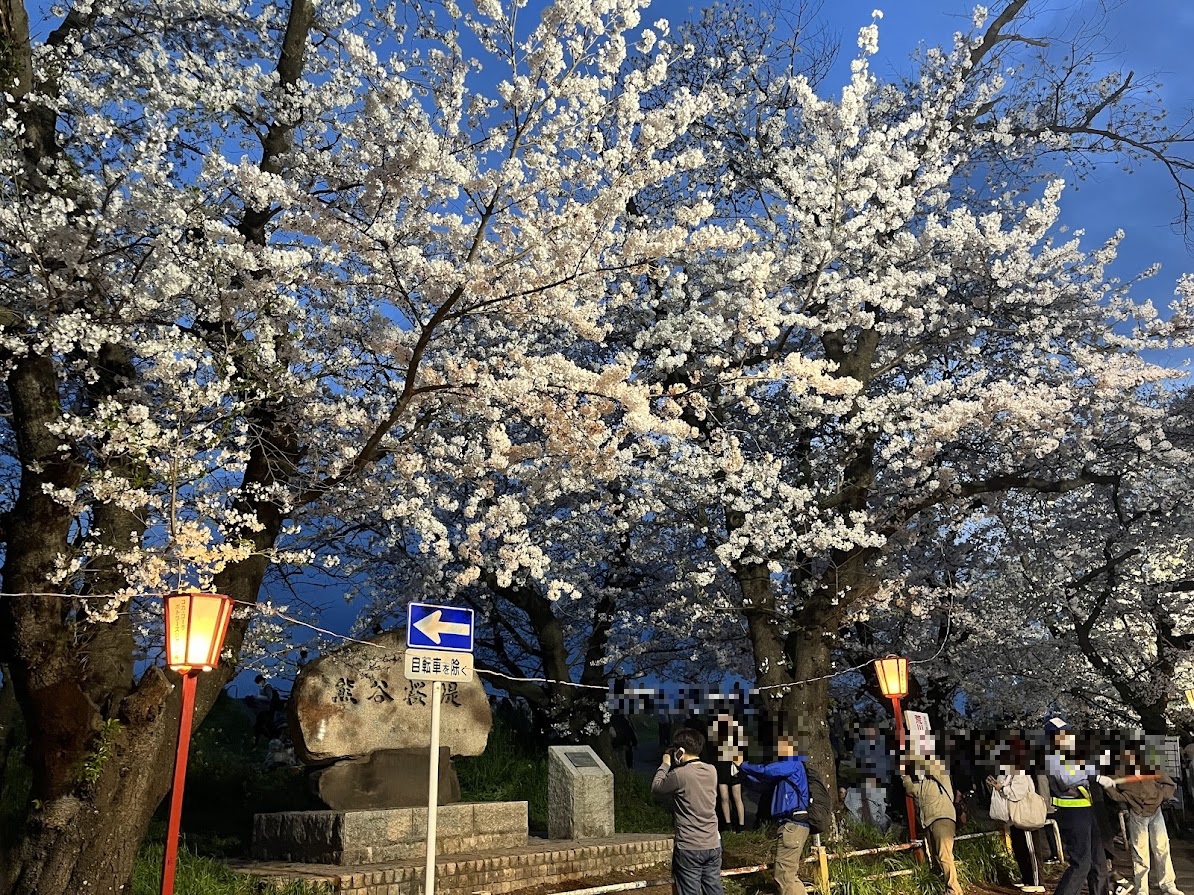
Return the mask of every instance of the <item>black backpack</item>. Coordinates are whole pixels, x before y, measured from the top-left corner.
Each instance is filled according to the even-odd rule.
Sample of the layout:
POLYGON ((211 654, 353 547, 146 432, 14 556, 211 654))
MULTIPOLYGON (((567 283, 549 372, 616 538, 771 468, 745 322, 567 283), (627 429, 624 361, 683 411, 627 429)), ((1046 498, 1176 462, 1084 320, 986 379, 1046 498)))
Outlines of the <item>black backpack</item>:
POLYGON ((811 766, 806 763, 805 768, 810 802, 807 815, 810 831, 814 834, 829 833, 832 828, 833 806, 828 789, 824 780, 811 766))

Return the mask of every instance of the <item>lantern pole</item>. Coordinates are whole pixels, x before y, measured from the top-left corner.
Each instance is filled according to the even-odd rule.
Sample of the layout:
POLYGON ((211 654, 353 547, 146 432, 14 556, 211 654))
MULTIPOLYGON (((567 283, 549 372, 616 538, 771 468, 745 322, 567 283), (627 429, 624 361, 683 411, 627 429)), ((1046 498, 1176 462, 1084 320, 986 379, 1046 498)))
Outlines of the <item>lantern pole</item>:
MULTIPOLYGON (((891 700, 893 708, 893 719, 896 728, 900 773, 903 773, 906 756, 907 743, 901 701, 908 691, 907 659, 891 655, 876 660, 874 664, 880 688, 883 695, 891 700)), ((916 818, 915 803, 911 794, 905 792, 906 813, 910 844, 916 841, 916 818)), ((918 861, 923 860, 922 852, 915 848, 913 852, 918 861)))
POLYGON ((182 804, 198 677, 201 672, 213 670, 218 664, 231 615, 233 601, 229 596, 219 594, 184 593, 167 595, 164 602, 166 665, 181 676, 182 690, 171 802, 163 861, 161 895, 173 895, 182 804))
POLYGON ((162 895, 173 895, 182 802, 185 782, 197 681, 199 672, 193 670, 182 674, 182 699, 171 801, 164 856, 161 890, 162 895))
MULTIPOLYGON (((906 748, 906 736, 904 726, 904 721, 901 704, 901 698, 897 695, 890 696, 893 706, 893 714, 897 732, 897 740, 901 766, 904 764, 906 748)), ((914 842, 916 838, 916 818, 915 803, 911 794, 905 792, 907 821, 909 837, 909 842, 914 842)), ((919 849, 916 853, 919 860, 919 849)))

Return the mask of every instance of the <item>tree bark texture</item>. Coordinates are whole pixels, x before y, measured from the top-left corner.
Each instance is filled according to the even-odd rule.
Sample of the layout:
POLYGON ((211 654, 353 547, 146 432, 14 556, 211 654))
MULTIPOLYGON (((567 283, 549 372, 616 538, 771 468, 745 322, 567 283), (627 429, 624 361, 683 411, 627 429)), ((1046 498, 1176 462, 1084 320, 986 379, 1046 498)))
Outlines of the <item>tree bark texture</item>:
MULTIPOLYGON (((796 736, 799 750, 822 776, 831 792, 836 792, 836 768, 829 736, 829 679, 811 680, 829 674, 831 660, 830 639, 822 634, 834 628, 815 626, 815 618, 808 619, 815 627, 787 630, 788 620, 777 615, 773 590, 766 564, 739 564, 736 574, 742 593, 755 662, 757 686, 762 689, 762 702, 773 739, 781 732, 796 736), (799 685, 794 681, 811 681, 799 685)), ((773 757, 776 742, 762 743, 764 756, 773 757)))
MULTIPOLYGON (((32 787, 29 812, 15 842, 6 842, 0 869, 0 895, 70 895, 125 892, 150 818, 167 793, 177 739, 180 692, 177 676, 154 667, 134 680, 132 624, 127 613, 110 622, 91 622, 63 595, 57 567, 60 558, 71 555, 73 513, 47 491, 74 489, 91 459, 54 434, 65 407, 82 395, 95 403, 134 383, 137 368, 128 346, 105 345, 94 359, 99 379, 76 389, 53 357, 32 352, 13 359, 6 383, 21 477, 15 503, 4 519, 5 552, 0 603, 0 661, 5 664, 3 701, 15 700, 27 738, 32 787)), ((299 450, 277 407, 260 407, 249 421, 262 436, 248 461, 236 507, 262 526, 250 533, 256 556, 225 569, 216 579, 217 590, 245 603, 255 602, 268 564, 260 553, 274 544, 284 519, 279 506, 254 496, 289 482, 299 450)), ((56 114, 37 95, 56 96, 59 85, 36 69, 27 15, 21 0, 0 0, 0 73, 7 73, 17 116, 24 126, 25 188, 30 196, 53 189, 44 174, 66 151, 66 138, 59 142, 56 114)), ((300 79, 314 7, 308 0, 294 0, 279 55, 278 72, 282 84, 292 86, 300 79)), ((233 658, 200 679, 194 718, 199 724, 233 674, 248 620, 234 618, 224 645, 233 658)), ((136 540, 145 529, 137 514, 113 505, 96 505, 92 523, 113 544, 136 540)), ((293 125, 271 124, 263 138, 261 168, 279 174, 293 125)), ((117 567, 100 556, 94 564, 89 590, 107 594, 123 586, 117 567)), ((72 11, 46 40, 52 45, 85 34, 93 21, 72 11)), ((242 233, 258 245, 267 242, 265 209, 242 208, 242 233)), ((24 321, 0 307, 0 323, 18 333, 24 321)), ((117 470, 135 480, 135 469, 117 470)))

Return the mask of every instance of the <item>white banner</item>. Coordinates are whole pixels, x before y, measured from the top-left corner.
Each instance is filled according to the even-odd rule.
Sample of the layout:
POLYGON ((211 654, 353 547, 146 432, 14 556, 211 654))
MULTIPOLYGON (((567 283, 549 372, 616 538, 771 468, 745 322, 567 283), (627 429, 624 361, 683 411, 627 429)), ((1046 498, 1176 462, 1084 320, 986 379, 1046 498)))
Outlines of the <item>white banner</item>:
POLYGON ((409 649, 405 653, 405 675, 408 680, 425 680, 449 682, 471 681, 474 671, 473 657, 472 653, 409 649))
POLYGON ((930 720, 926 713, 909 711, 904 713, 905 724, 908 735, 908 751, 915 755, 927 755, 933 753, 930 720))

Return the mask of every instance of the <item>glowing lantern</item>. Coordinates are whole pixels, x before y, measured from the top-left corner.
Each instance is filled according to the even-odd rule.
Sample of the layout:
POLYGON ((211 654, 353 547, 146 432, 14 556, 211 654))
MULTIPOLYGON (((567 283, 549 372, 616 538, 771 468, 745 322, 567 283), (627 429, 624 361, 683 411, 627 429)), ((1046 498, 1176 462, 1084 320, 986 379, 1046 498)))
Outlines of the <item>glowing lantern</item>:
POLYGON ((228 596, 216 594, 188 593, 170 595, 165 598, 166 632, 166 662, 171 669, 184 675, 193 670, 212 671, 218 664, 234 602, 228 596))
POLYGON ((223 594, 183 593, 165 596, 165 641, 167 665, 182 676, 182 700, 180 709, 179 730, 161 888, 163 895, 173 895, 182 801, 198 674, 213 670, 218 664, 232 611, 233 600, 223 594))
POLYGON ((874 662, 881 692, 886 697, 890 699, 901 699, 908 695, 908 659, 891 655, 874 662))

